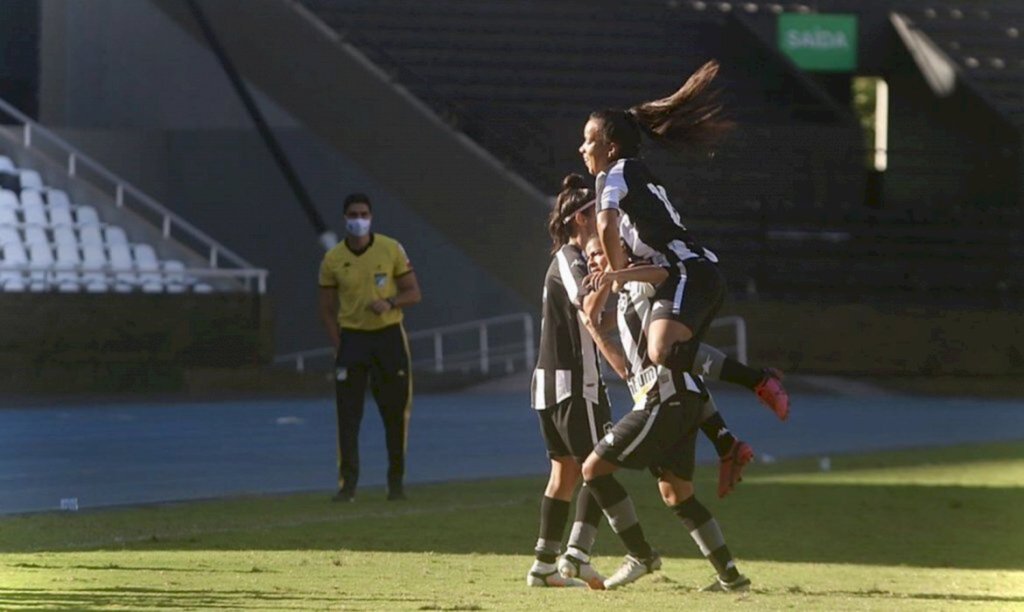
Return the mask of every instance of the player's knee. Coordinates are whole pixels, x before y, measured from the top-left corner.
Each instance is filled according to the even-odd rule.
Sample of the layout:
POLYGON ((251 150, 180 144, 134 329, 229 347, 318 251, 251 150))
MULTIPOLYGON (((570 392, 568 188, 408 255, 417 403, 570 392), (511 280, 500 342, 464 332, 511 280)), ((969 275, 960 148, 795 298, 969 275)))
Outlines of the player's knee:
POLYGON ((584 462, 581 469, 582 478, 586 481, 590 481, 604 474, 602 473, 600 468, 601 460, 597 455, 592 453, 584 462))
POLYGON ((692 481, 682 479, 672 474, 668 473, 659 478, 659 491, 666 506, 673 507, 693 497, 694 495, 694 487, 692 481))

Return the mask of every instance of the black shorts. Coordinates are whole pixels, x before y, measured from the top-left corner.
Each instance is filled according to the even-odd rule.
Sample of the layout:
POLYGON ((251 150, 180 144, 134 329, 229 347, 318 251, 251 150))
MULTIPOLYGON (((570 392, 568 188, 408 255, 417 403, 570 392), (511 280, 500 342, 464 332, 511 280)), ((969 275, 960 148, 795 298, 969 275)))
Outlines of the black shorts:
POLYGON ((702 338, 722 305, 726 291, 726 283, 717 265, 703 258, 694 258, 679 263, 674 267, 669 267, 669 277, 659 285, 652 300, 652 320, 669 319, 678 321, 686 325, 697 339, 702 338))
POLYGON ((696 438, 705 399, 700 393, 680 392, 662 401, 650 403, 644 409, 634 409, 617 422, 595 448, 594 452, 603 459, 618 466, 630 469, 649 469, 656 477, 666 470, 685 480, 692 480, 695 463, 696 438))
POLYGON ((598 403, 594 403, 581 397, 571 397, 545 409, 536 411, 549 458, 571 456, 582 462, 591 452, 597 442, 611 426, 611 414, 610 407, 606 394, 602 392, 598 403))

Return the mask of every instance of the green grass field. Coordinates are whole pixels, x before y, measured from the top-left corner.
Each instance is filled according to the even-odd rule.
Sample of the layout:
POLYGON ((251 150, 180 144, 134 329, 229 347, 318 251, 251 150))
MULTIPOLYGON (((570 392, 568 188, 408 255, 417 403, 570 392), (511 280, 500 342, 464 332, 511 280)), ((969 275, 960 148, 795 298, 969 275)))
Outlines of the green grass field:
MULTIPOLYGON (((579 589, 527 589, 523 578, 532 558, 542 477, 411 487, 409 502, 386 503, 381 490, 362 490, 355 504, 330 504, 327 493, 247 498, 98 511, 17 516, 0 518, 0 609, 208 609, 497 610, 586 609, 591 610, 742 609, 857 610, 1024 609, 1024 442, 832 458, 832 471, 820 473, 812 460, 752 466, 744 483, 726 500, 713 499, 713 467, 700 468, 697 490, 719 520, 743 571, 754 580, 753 592, 742 595, 700 594, 696 589, 710 582, 712 572, 673 516, 662 507, 651 478, 639 472, 625 477, 649 537, 667 561, 660 573, 614 593, 579 589)), ((624 549, 604 526, 594 564, 608 573, 617 566, 624 549)))

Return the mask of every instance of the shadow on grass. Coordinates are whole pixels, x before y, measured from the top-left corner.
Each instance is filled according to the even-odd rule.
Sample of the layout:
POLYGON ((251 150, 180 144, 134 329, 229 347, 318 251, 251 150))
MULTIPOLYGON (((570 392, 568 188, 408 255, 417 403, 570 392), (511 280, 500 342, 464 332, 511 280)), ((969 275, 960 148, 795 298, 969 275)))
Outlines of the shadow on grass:
POLYGON ((167 589, 124 587, 60 590, 28 588, 0 588, 0 610, 23 607, 57 609, 94 609, 112 607, 134 609, 288 609, 326 608, 350 603, 377 604, 385 608, 389 604, 422 602, 427 605, 431 600, 408 597, 365 597, 340 594, 328 596, 298 592, 294 594, 265 592, 256 590, 217 590, 167 589))

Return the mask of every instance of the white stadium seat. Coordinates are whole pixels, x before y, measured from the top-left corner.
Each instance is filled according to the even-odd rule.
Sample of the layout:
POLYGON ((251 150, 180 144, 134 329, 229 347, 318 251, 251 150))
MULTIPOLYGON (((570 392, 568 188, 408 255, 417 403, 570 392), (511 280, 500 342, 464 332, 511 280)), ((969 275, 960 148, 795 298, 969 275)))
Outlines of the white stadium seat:
POLYGON ((106 254, 102 246, 98 243, 94 244, 84 244, 82 248, 82 253, 83 267, 87 270, 82 273, 82 282, 87 292, 95 293, 108 291, 108 284, 104 272, 88 271, 91 269, 102 268, 106 268, 107 264, 106 254))
POLYGON ((78 292, 80 289, 78 275, 76 271, 81 263, 79 254, 77 244, 62 244, 58 243, 56 247, 56 261, 54 267, 56 271, 55 278, 55 282, 59 291, 64 292, 78 292))
POLYGON ((90 224, 79 227, 79 239, 82 245, 103 245, 103 240, 100 226, 97 224, 90 224))
POLYGON ((24 243, 28 246, 37 245, 35 244, 49 245, 49 240, 43 226, 35 225, 30 225, 25 228, 24 233, 24 243))
POLYGON ((42 189, 44 186, 41 177, 37 171, 29 169, 22 169, 20 172, 21 189, 42 189))
POLYGON ((50 207, 49 214, 50 224, 55 225, 72 225, 73 223, 70 209, 66 208, 59 208, 50 207))
POLYGON ((128 242, 125 230, 118 226, 106 226, 104 230, 105 240, 108 245, 114 245, 116 244, 127 245, 128 242))
POLYGON ((138 244, 133 246, 133 252, 136 268, 138 269, 140 282, 143 292, 150 293, 157 293, 163 291, 163 284, 161 281, 159 263, 156 257, 155 252, 151 246, 146 244, 138 244))
POLYGON ((4 247, 11 244, 21 245, 23 241, 16 228, 11 226, 0 225, 0 248, 4 247))
POLYGON ((115 275, 115 279, 114 290, 122 293, 132 291, 134 287, 138 284, 138 278, 135 273, 130 247, 126 244, 111 244, 109 247, 109 255, 111 268, 115 275))
POLYGON ((44 225, 48 225, 49 222, 41 195, 38 191, 30 190, 23 190, 21 194, 22 212, 25 223, 44 225))
MULTIPOLYGON (((34 244, 29 244, 28 254, 30 263, 34 266, 42 266, 53 267, 54 261, 53 254, 48 244, 44 243, 36 243, 34 244)), ((49 284, 48 273, 43 271, 34 271, 29 274, 30 283, 29 290, 36 291, 45 291, 49 289, 49 284)))
POLYGON ((20 203, 16 194, 12 191, 4 189, 0 189, 0 208, 9 208, 13 209, 20 208, 20 203))
POLYGON ((91 206, 83 205, 76 208, 75 213, 77 223, 82 224, 98 224, 100 221, 96 209, 91 206))
POLYGON ((163 262, 164 279, 168 293, 183 293, 186 289, 185 266, 181 261, 175 260, 167 260, 163 262))
POLYGON ((16 169, 12 161, 9 157, 4 156, 0 156, 0 172, 14 173, 16 169))
MULTIPOLYGON (((3 259, 1 263, 5 266, 18 265, 24 265, 28 263, 28 259, 23 246, 19 243, 9 243, 2 246, 3 259)), ((15 270, 5 270, 0 272, 0 287, 3 291, 16 292, 26 291, 26 286, 23 274, 15 270)))
POLYGON ((54 242, 58 245, 77 247, 78 240, 72 227, 64 225, 62 226, 55 226, 53 229, 54 242))
POLYGON ((15 209, 13 208, 0 207, 0 225, 17 225, 18 223, 17 217, 15 213, 15 209))
POLYGON ((58 189, 48 189, 46 192, 46 200, 51 209, 58 208, 70 208, 70 201, 66 192, 58 189))

